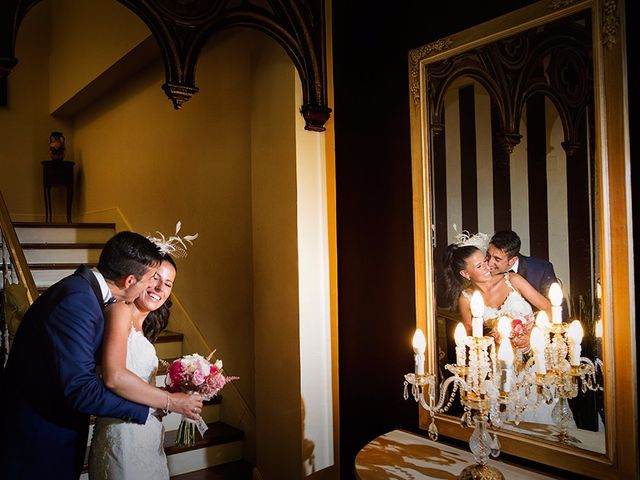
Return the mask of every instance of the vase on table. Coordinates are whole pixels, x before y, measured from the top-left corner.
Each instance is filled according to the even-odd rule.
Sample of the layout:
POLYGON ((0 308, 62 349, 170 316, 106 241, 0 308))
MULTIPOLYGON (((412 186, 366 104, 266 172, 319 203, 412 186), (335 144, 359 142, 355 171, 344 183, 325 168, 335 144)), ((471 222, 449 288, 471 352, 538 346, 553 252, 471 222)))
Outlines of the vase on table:
POLYGON ((55 132, 51 132, 49 146, 51 160, 55 160, 60 161, 64 160, 65 152, 65 138, 62 132, 57 132, 53 131, 55 132))

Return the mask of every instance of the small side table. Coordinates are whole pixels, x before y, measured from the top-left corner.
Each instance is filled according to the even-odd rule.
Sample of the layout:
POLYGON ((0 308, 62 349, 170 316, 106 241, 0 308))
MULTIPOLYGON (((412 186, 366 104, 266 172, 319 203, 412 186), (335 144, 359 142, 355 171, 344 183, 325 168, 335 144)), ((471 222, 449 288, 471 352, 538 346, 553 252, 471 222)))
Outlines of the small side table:
MULTIPOLYGON (((456 479, 466 465, 475 463, 473 456, 469 451, 456 448, 440 442, 434 442, 425 437, 401 430, 394 430, 376 438, 363 447, 356 456, 355 462, 356 478, 360 480, 384 480, 402 478, 417 480, 446 479, 456 479)), ((496 467, 503 473, 506 479, 513 480, 546 480, 557 479, 561 477, 551 476, 501 461, 490 459, 489 465, 496 467)))
POLYGON ((52 185, 62 185, 66 187, 67 193, 67 222, 71 224, 71 209, 73 197, 73 193, 74 177, 73 170, 75 163, 71 161, 53 160, 41 161, 43 168, 43 185, 45 204, 45 222, 50 223, 52 220, 51 190, 52 185))

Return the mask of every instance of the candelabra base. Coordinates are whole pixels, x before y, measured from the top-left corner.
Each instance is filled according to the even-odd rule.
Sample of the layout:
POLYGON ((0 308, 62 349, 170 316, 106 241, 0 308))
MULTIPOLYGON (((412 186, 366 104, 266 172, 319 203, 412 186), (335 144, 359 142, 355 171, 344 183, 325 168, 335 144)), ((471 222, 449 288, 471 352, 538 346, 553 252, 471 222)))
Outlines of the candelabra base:
POLYGON ((504 476, 497 468, 484 464, 474 464, 464 468, 458 478, 461 480, 505 480, 504 476))

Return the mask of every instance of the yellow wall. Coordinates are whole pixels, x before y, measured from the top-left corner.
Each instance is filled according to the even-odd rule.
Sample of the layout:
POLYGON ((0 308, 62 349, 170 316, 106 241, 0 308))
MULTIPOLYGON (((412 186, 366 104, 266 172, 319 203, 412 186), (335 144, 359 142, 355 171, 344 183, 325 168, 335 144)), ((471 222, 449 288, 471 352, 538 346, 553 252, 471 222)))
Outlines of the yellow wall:
MULTIPOLYGON (((18 32, 16 48, 16 56, 20 61, 10 75, 8 81, 8 107, 0 107, 0 188, 14 220, 44 220, 44 201, 42 191, 42 168, 40 162, 49 158, 48 144, 51 131, 63 131, 67 137, 67 149, 72 148, 72 135, 69 122, 51 117, 48 113, 48 89, 49 59, 48 55, 50 2, 42 2, 34 7, 24 20, 18 32)), ((54 214, 62 214, 64 210, 64 190, 56 189, 52 194, 54 214)))
POLYGON ((150 31, 140 19, 116 0, 94 0, 88 1, 66 0, 51 0, 51 51, 50 55, 51 67, 49 107, 51 113, 55 111, 146 38, 150 36, 150 31))
POLYGON ((281 49, 266 46, 254 63, 253 104, 251 131, 252 176, 253 192, 253 249, 256 386, 256 437, 257 463, 264 480, 294 479, 302 477, 301 444, 302 425, 301 418, 298 283, 296 184, 296 139, 295 68, 281 49))

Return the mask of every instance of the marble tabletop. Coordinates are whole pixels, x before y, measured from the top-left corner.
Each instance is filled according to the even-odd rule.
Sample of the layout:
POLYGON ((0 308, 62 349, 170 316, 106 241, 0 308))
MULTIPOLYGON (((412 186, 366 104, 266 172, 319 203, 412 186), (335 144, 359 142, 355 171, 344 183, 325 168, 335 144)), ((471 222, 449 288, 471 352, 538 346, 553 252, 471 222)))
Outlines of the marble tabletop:
MULTIPOLYGON (((360 450, 355 461, 356 476, 361 480, 391 480, 409 479, 413 480, 432 479, 456 479, 463 469, 474 462, 471 452, 447 445, 440 442, 434 442, 425 437, 401 430, 395 430, 377 437, 360 450)), ((500 461, 490 460, 489 465, 496 467, 502 472, 506 479, 513 480, 532 480, 557 479, 561 477, 552 477, 543 475, 534 471, 500 461)))

